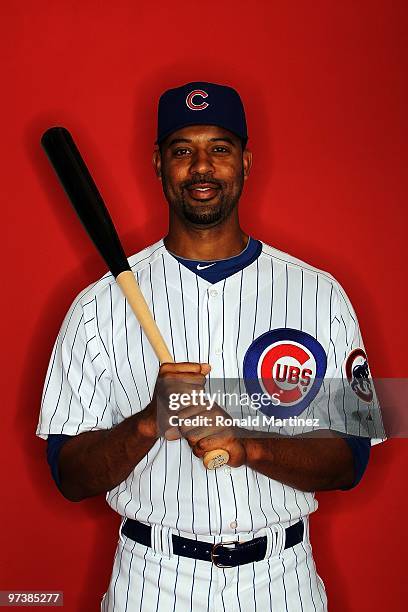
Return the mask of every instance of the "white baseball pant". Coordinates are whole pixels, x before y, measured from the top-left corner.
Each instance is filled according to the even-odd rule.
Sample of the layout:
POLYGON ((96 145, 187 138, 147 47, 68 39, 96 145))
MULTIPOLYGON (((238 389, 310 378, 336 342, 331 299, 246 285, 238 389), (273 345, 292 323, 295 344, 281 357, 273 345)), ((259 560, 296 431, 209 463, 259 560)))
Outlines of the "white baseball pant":
MULTIPOLYGON (((327 599, 324 585, 316 570, 309 538, 308 521, 305 517, 305 531, 303 541, 283 551, 283 526, 262 529, 256 533, 239 534, 239 540, 244 541, 264 535, 268 537, 268 549, 264 560, 231 568, 220 568, 207 561, 192 559, 172 554, 170 531, 157 525, 152 530, 152 547, 147 547, 121 535, 118 543, 109 587, 102 600, 101 612, 226 612, 327 612, 327 599)), ((213 542, 230 541, 232 536, 196 536, 183 532, 176 532, 181 536, 213 542)))

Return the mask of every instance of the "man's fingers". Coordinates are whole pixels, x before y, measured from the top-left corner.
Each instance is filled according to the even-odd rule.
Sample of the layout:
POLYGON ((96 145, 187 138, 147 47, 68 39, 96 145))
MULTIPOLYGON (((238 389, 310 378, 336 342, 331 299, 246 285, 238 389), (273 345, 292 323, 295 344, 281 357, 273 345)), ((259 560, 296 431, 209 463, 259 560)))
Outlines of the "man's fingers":
POLYGON ((190 446, 194 446, 199 443, 199 441, 208 437, 221 433, 221 431, 224 431, 228 428, 224 428, 213 424, 207 426, 197 427, 193 427, 189 428, 184 426, 179 426, 178 428, 180 432, 187 440, 190 446))
POLYGON ((178 427, 170 427, 169 429, 165 431, 164 436, 167 440, 172 441, 182 438, 182 435, 178 427))
POLYGON ((208 363, 184 362, 177 362, 175 363, 163 363, 160 367, 159 371, 159 375, 166 373, 193 373, 207 375, 212 367, 208 363))
POLYGON ((231 442, 235 437, 227 430, 223 430, 221 431, 217 430, 216 432, 204 437, 200 438, 197 442, 195 446, 201 451, 205 452, 214 448, 222 448, 231 442))
POLYGON ((204 363, 202 364, 201 365, 201 374, 205 376, 207 376, 211 370, 211 368, 210 364, 204 363))
POLYGON ((165 435, 166 439, 171 440, 179 439, 181 437, 190 429, 195 428, 191 425, 182 427, 183 420, 187 418, 187 419, 191 419, 200 414, 203 410, 202 405, 194 406, 196 405, 191 405, 179 411, 175 411, 171 413, 167 413, 166 416, 168 418, 172 417, 173 421, 177 423, 176 425, 169 425, 169 429, 166 430, 165 435))

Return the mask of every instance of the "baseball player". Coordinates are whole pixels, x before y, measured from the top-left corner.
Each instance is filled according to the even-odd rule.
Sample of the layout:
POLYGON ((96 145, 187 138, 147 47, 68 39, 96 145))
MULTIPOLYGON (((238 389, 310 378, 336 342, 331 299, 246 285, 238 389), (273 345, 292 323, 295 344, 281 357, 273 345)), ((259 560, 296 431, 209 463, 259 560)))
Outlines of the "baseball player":
POLYGON ((164 92, 159 101, 157 142, 152 161, 170 209, 168 236, 129 258, 129 263, 176 362, 160 364, 110 272, 78 295, 65 318, 53 350, 45 382, 37 434, 48 441, 48 458, 54 479, 62 493, 73 502, 105 492, 108 504, 123 517, 111 580, 100 606, 104 612, 145 611, 318 611, 328 609, 325 588, 316 571, 309 539, 309 515, 317 509, 314 490, 350 489, 360 481, 368 462, 370 445, 384 437, 357 318, 344 290, 330 275, 247 235, 239 225, 238 202, 252 163, 243 104, 234 88, 198 81, 164 92), (265 400, 257 406, 209 400, 212 391, 226 389, 230 381, 240 394, 265 400), (220 448, 229 451, 229 463, 212 471, 204 468, 203 457, 207 451, 220 448), (205 402, 193 402, 192 394, 207 393, 205 402), (238 425, 227 418, 238 415, 243 421, 238 425), (261 416, 261 426, 247 419, 261 416), (189 401, 180 402, 187 390, 189 401))

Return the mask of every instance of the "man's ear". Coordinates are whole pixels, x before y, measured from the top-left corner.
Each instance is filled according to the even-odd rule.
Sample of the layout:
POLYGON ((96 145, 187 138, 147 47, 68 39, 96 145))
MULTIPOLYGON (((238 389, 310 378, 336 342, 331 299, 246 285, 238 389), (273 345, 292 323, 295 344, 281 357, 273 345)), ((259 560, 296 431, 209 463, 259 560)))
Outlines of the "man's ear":
POLYGON ((244 176, 244 180, 246 180, 249 176, 252 165, 252 152, 247 149, 246 148, 243 152, 243 160, 244 176))
POLYGON ((154 150, 153 154, 152 161, 155 172, 159 180, 161 180, 161 156, 159 148, 158 147, 154 150))

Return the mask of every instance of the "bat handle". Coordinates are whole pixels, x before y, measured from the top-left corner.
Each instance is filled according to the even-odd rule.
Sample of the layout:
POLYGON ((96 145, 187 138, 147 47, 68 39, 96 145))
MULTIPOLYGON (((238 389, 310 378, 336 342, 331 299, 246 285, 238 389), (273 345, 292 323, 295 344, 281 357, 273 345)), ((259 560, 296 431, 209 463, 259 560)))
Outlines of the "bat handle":
POLYGON ((203 458, 203 462, 206 468, 210 470, 217 468, 227 463, 229 459, 229 454, 227 450, 221 449, 215 449, 205 453, 203 458))
MULTIPOLYGON (((170 353, 154 319, 137 282, 132 271, 126 270, 117 275, 116 280, 127 300, 132 310, 137 318, 157 357, 160 363, 173 363, 174 359, 170 353)), ((228 462, 229 458, 229 454, 226 450, 220 449, 216 449, 205 453, 203 458, 203 462, 206 468, 211 470, 221 466, 228 462)))

